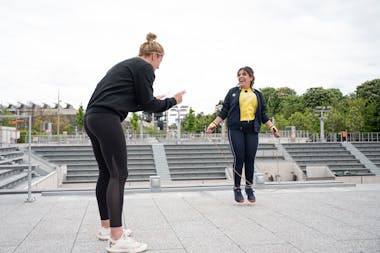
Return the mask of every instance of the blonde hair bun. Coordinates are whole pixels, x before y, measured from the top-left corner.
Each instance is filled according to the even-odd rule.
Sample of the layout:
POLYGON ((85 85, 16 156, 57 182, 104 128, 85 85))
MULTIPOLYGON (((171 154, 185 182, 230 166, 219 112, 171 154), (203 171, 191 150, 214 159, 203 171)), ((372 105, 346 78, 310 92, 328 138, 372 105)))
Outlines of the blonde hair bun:
POLYGON ((139 54, 139 56, 149 56, 153 53, 157 53, 163 55, 164 55, 164 50, 162 46, 155 40, 157 37, 157 35, 152 33, 148 33, 146 36, 146 39, 147 41, 143 43, 140 47, 139 54))
POLYGON ((147 41, 149 42, 155 40, 157 37, 158 36, 152 33, 148 33, 146 37, 147 41))

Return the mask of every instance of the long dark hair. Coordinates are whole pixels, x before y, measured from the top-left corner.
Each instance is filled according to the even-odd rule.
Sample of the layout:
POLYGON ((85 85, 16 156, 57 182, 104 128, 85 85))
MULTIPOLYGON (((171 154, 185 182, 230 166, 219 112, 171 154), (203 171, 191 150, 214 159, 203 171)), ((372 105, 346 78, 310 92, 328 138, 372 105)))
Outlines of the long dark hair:
POLYGON ((254 83, 255 79, 254 72, 252 68, 248 66, 246 66, 241 68, 240 68, 237 73, 238 76, 240 74, 238 73, 242 70, 244 70, 249 76, 253 78, 250 85, 252 87, 254 83))

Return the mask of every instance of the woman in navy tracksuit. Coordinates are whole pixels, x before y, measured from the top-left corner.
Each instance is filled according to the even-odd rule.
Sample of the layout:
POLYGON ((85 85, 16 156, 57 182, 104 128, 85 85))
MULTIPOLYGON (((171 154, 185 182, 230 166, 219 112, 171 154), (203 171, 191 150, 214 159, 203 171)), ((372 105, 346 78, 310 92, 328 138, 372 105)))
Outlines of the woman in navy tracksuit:
POLYGON ((210 123, 207 129, 208 133, 213 132, 217 126, 227 117, 228 129, 228 135, 231 148, 234 158, 233 166, 234 172, 234 200, 240 203, 244 202, 244 198, 241 192, 240 186, 243 164, 245 168, 245 177, 246 179, 245 190, 249 202, 255 202, 255 196, 253 192, 252 185, 254 173, 254 162, 258 145, 258 135, 261 125, 264 124, 271 130, 275 137, 279 137, 278 131, 266 114, 266 106, 262 94, 257 90, 252 88, 255 79, 253 69, 246 66, 238 70, 237 76, 239 81, 239 85, 229 90, 225 98, 222 109, 214 121, 210 123))

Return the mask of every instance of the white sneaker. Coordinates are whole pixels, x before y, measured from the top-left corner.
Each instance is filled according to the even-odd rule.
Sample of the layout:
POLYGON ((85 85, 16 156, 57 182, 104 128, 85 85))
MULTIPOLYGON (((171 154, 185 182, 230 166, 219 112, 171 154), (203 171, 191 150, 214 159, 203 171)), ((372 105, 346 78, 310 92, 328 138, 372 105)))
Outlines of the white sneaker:
MULTIPOLYGON (((101 227, 98 232, 97 235, 98 239, 102 241, 105 241, 110 239, 110 228, 107 228, 101 227)), ((123 233, 127 236, 131 236, 132 232, 132 230, 128 229, 123 229, 123 233)))
POLYGON ((114 241, 111 238, 108 242, 108 247, 107 245, 106 249, 108 253, 137 253, 145 251, 148 247, 147 244, 138 242, 133 239, 125 234, 123 232, 123 234, 118 240, 114 241))

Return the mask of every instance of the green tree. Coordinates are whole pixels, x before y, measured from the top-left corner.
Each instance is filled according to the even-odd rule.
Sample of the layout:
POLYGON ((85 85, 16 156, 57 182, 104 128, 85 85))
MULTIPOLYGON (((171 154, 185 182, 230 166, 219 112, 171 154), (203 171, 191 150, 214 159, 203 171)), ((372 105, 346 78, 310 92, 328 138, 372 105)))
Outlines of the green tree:
POLYGON ((321 87, 318 87, 314 88, 310 88, 303 94, 304 100, 304 104, 305 108, 309 108, 312 109, 316 107, 317 106, 333 106, 337 103, 343 98, 343 94, 341 93, 339 89, 325 89, 321 87))
POLYGON ((130 119, 130 123, 133 131, 136 132, 138 131, 139 127, 139 115, 138 117, 137 113, 133 112, 131 117, 130 119))
POLYGON ((204 132, 208 125, 215 119, 216 115, 216 113, 211 114, 207 115, 206 115, 202 112, 196 115, 195 126, 195 132, 200 133, 204 132))
POLYGON ((325 119, 325 127, 326 131, 336 132, 340 132, 347 129, 346 124, 345 113, 341 110, 338 109, 334 107, 329 111, 326 121, 325 119))
MULTIPOLYGON (((1 120, 0 118, 1 125, 4 126, 14 126, 8 123, 11 121, 15 119, 10 118, 2 118, 1 120)), ((13 115, 13 114, 9 112, 7 108, 2 108, 1 116, 2 115, 4 116, 9 115, 13 115)))
POLYGON ((298 112, 293 113, 289 118, 289 125, 294 126, 296 126, 296 129, 303 130, 308 130, 312 132, 318 132, 319 130, 319 122, 318 118, 314 116, 313 110, 309 110, 305 112, 304 113, 298 112))
POLYGON ((196 118, 194 112, 194 111, 191 107, 184 123, 184 129, 188 132, 194 132, 196 129, 196 118))
POLYGON ((268 115, 272 116, 275 115, 279 108, 280 100, 279 102, 278 95, 275 88, 267 87, 264 88, 260 89, 260 90, 262 93, 266 106, 267 110, 266 110, 268 115))
POLYGON ((379 112, 380 110, 380 79, 375 79, 373 80, 364 82, 364 83, 356 87, 356 94, 358 98, 362 98, 367 100, 367 101, 375 103, 378 107, 379 112))
POLYGON ((76 122, 78 129, 78 130, 82 132, 83 131, 84 121, 84 110, 82 105, 80 105, 78 110, 76 114, 76 122))
POLYGON ((364 115, 365 124, 364 129, 366 131, 371 131, 376 132, 380 131, 380 79, 376 79, 369 81, 365 82, 357 87, 356 92, 356 96, 366 101, 365 107, 366 109, 364 115))
POLYGON ((295 96, 288 96, 281 101, 279 113, 281 113, 285 118, 289 118, 290 116, 291 115, 296 112, 304 112, 306 108, 305 109, 303 98, 303 96, 299 96, 293 95, 295 96))
POLYGON ((286 126, 289 126, 289 120, 288 120, 281 114, 279 114, 274 117, 275 121, 276 122, 274 122, 277 128, 277 129, 282 130, 284 130, 286 126))
POLYGON ((345 125, 347 130, 353 132, 358 132, 363 131, 364 128, 366 123, 365 122, 365 117, 366 109, 369 107, 366 107, 366 101, 362 99, 350 99, 348 102, 347 112, 346 110, 345 115, 345 125))

